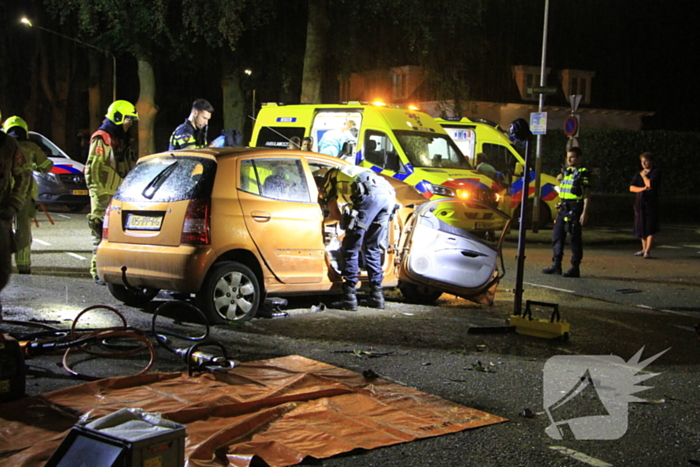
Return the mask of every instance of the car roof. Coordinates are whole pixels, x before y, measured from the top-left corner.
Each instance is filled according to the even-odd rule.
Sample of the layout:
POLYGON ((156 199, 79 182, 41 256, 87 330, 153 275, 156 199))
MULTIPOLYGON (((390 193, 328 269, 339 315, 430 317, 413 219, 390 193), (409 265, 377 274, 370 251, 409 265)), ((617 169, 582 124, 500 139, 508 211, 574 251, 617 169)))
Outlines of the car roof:
POLYGON ((313 152, 280 148, 261 148, 239 147, 229 147, 225 148, 207 148, 188 150, 169 151, 153 154, 139 159, 144 160, 162 157, 204 157, 213 159, 226 158, 237 158, 265 156, 270 156, 279 157, 283 156, 294 157, 304 157, 311 160, 327 163, 331 165, 353 165, 348 162, 335 157, 313 152))

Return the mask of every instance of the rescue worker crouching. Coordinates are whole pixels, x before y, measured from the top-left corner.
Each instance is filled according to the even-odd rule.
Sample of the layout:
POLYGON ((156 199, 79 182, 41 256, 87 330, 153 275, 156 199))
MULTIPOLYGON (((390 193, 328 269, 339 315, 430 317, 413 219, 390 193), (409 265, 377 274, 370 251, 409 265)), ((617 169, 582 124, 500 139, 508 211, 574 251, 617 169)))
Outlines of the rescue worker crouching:
POLYGON ((110 201, 124 178, 135 165, 138 158, 130 145, 129 130, 134 122, 138 121, 138 114, 133 104, 124 100, 117 100, 110 105, 107 111, 106 118, 98 130, 92 135, 85 172, 87 186, 89 191, 91 206, 91 211, 87 216, 93 239, 93 253, 90 272, 94 280, 101 285, 105 285, 96 274, 96 256, 97 248, 102 239, 102 226, 106 210, 110 201))
POLYGON ((321 202, 328 210, 326 222, 339 220, 345 232, 341 247, 343 262, 341 269, 343 280, 343 293, 340 301, 330 303, 330 308, 356 311, 358 306, 356 290, 360 272, 360 250, 365 252, 365 263, 371 291, 368 300, 362 304, 370 307, 382 309, 386 306, 382 289, 383 275, 381 246, 387 235, 389 222, 396 204, 395 191, 387 181, 369 169, 357 166, 341 166, 329 170, 324 179, 321 190, 321 202), (339 204, 344 205, 342 212, 339 204))
POLYGON ((583 258, 582 227, 586 225, 588 218, 590 191, 590 183, 587 169, 581 166, 582 153, 579 147, 573 147, 567 151, 567 166, 558 177, 560 181, 560 194, 561 204, 557 206, 559 211, 553 227, 553 262, 551 266, 541 271, 545 274, 559 274, 569 278, 580 278, 580 264, 583 258), (562 274, 562 264, 564 245, 567 234, 570 234, 571 262, 571 268, 566 272, 562 274))
POLYGON ((18 116, 14 116, 7 119, 3 124, 3 131, 16 139, 20 149, 25 159, 25 169, 28 175, 29 182, 27 188, 25 202, 15 218, 15 240, 16 244, 15 263, 19 274, 31 274, 31 267, 32 221, 36 214, 36 200, 38 196, 38 188, 32 174, 32 170, 45 174, 51 171, 53 163, 39 146, 28 139, 28 126, 25 120, 18 116))

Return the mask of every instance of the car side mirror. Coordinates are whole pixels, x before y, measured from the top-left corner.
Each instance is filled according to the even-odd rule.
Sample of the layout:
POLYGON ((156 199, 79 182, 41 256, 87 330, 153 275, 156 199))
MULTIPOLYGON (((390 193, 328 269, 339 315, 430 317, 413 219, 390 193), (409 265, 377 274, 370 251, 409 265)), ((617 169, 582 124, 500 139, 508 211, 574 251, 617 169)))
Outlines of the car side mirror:
POLYGON ((524 167, 522 163, 518 162, 517 162, 515 166, 515 170, 513 174, 513 175, 517 177, 521 177, 524 173, 524 167))

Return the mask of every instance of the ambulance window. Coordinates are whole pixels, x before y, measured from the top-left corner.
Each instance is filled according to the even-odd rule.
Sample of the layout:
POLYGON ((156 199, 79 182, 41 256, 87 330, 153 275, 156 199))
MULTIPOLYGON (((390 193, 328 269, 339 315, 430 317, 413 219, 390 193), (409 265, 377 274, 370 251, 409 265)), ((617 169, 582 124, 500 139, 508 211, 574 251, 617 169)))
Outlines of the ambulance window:
POLYGON ((363 145, 364 159, 376 166, 380 167, 387 170, 399 173, 405 173, 405 170, 400 161, 399 156, 387 134, 377 131, 369 130, 365 132, 365 137, 363 145))
POLYGON ((510 151, 508 147, 498 144, 484 143, 481 151, 487 155, 489 163, 500 173, 513 173, 515 166, 516 160, 510 151))
POLYGON ((287 148, 292 137, 296 136, 300 140, 304 137, 305 129, 302 127, 262 127, 259 132, 257 141, 255 143, 255 147, 262 147, 287 148))
POLYGON ((397 139, 407 156, 409 161, 416 167, 452 169, 464 169, 471 170, 472 166, 455 144, 447 135, 409 131, 395 131, 397 139))

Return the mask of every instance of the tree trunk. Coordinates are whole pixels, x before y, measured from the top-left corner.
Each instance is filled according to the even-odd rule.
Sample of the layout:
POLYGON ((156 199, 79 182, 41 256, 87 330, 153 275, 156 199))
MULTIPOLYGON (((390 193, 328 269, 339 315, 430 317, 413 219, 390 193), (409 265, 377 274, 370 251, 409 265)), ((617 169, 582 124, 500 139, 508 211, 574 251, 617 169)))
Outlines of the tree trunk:
POLYGON ((65 41, 52 41, 47 45, 48 38, 44 35, 39 38, 41 53, 41 84, 47 98, 51 105, 51 140, 62 149, 67 150, 66 125, 67 116, 66 112, 69 94, 75 69, 76 54, 75 47, 66 46, 65 41))
POLYGON ((101 55, 91 50, 88 54, 89 75, 88 80, 88 106, 90 123, 89 124, 90 131, 95 131, 100 125, 104 117, 107 105, 103 106, 101 99, 101 55))
MULTIPOLYGON (((245 108, 245 104, 243 94, 236 64, 230 51, 226 50, 222 52, 222 83, 223 105, 223 129, 236 129, 243 132, 246 123, 245 108)), ((212 139, 218 135, 211 135, 212 139)), ((244 140, 244 145, 248 142, 244 140)))
POLYGON ((156 87, 154 71, 151 63, 149 59, 144 57, 137 57, 138 73, 140 88, 139 98, 136 105, 139 116, 138 127, 138 151, 139 157, 155 153, 154 131, 155 119, 158 109, 155 104, 154 99, 156 87))
POLYGON ((326 46, 327 32, 329 28, 329 21, 327 13, 327 4, 326 0, 309 0, 308 7, 307 39, 305 53, 301 95, 300 99, 301 103, 321 103, 321 89, 323 74, 323 67, 326 55, 326 46))

